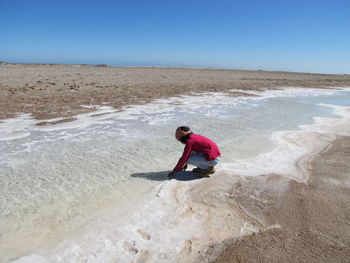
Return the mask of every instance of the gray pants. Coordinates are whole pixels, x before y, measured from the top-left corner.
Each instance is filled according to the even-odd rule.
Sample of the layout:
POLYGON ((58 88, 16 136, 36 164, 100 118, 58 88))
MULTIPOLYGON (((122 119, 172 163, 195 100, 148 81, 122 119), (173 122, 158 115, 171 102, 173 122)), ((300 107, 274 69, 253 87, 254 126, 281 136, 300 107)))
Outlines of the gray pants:
POLYGON ((199 167, 197 168, 206 169, 210 166, 214 166, 218 164, 221 158, 219 157, 218 156, 215 160, 209 161, 206 160, 204 155, 201 153, 197 152, 193 152, 189 159, 188 159, 187 163, 199 167))

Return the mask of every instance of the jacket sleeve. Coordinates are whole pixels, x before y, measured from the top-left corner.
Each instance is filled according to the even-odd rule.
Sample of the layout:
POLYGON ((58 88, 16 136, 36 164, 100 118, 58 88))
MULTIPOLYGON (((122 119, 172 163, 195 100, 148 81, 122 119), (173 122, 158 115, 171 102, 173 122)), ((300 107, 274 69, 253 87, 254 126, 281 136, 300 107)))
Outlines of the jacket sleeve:
POLYGON ((187 162, 192 152, 192 144, 188 143, 187 143, 184 149, 183 153, 176 166, 173 170, 175 172, 181 171, 184 166, 187 162))

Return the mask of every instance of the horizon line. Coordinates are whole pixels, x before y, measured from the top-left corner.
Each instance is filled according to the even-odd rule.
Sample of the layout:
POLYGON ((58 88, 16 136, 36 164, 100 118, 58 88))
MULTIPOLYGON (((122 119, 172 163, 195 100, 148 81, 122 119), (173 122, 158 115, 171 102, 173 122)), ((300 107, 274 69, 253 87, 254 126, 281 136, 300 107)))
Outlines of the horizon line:
POLYGON ((56 65, 77 66, 87 66, 96 67, 119 68, 158 68, 167 69, 165 68, 174 69, 198 69, 217 70, 248 71, 271 72, 291 73, 302 74, 325 75, 349 75, 349 73, 321 73, 305 72, 299 71, 277 70, 253 69, 228 68, 217 67, 203 66, 183 66, 149 65, 126 65, 124 66, 112 65, 101 63, 97 64, 79 63, 53 63, 31 62, 16 62, 0 61, 0 65, 3 64, 10 64, 17 65, 15 64, 24 65, 47 65, 52 66, 56 65))

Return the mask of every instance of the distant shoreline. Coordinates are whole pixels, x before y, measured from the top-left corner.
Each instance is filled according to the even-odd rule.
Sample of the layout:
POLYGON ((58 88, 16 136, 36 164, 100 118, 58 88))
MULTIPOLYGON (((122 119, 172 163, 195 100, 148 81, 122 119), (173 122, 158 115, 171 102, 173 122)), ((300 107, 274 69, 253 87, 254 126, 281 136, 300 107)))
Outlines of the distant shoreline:
POLYGON ((290 87, 319 88, 350 87, 350 75, 299 73, 253 70, 161 67, 112 67, 105 65, 92 66, 83 64, 79 65, 51 64, 17 64, 0 62, 0 119, 10 118, 16 116, 20 113, 27 113, 40 120, 56 118, 70 118, 78 114, 94 111, 94 107, 86 108, 81 105, 105 105, 120 109, 125 106, 130 105, 147 103, 156 99, 213 92, 225 92, 233 96, 251 96, 244 91, 258 91, 290 87))
POLYGON ((185 69, 194 70, 209 70, 232 71, 263 72, 287 73, 303 74, 320 75, 350 75, 350 73, 317 73, 296 71, 280 70, 276 70, 254 69, 247 69, 216 67, 194 66, 173 66, 151 65, 123 65, 117 66, 106 64, 102 64, 104 63, 99 64, 71 63, 42 63, 38 62, 34 63, 16 62, 12 62, 0 61, 0 65, 17 65, 40 66, 61 66, 84 67, 97 67, 120 68, 138 68, 142 69, 143 68, 148 69, 146 68, 155 69, 182 69, 187 70, 185 69))

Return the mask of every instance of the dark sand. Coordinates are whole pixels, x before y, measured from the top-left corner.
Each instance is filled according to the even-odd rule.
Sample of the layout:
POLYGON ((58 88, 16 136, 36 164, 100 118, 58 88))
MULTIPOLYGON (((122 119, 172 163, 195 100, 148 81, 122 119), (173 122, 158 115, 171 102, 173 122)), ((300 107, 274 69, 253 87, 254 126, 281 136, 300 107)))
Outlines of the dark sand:
MULTIPOLYGON (((10 117, 22 112, 31 114, 37 119, 46 119, 60 117, 71 117, 78 114, 94 110, 81 107, 81 105, 108 105, 117 108, 127 105, 149 102, 154 99, 197 93, 223 91, 227 91, 231 89, 254 90, 271 89, 282 87, 329 87, 350 86, 350 75, 305 74, 301 73, 262 71, 226 70, 218 69, 158 68, 123 68, 71 65, 14 64, 0 63, 0 119, 10 117)), ((246 95, 242 92, 230 92, 234 96, 246 95)))
POLYGON ((252 214, 264 219, 267 224, 279 224, 282 228, 271 228, 256 234, 244 237, 228 245, 227 249, 213 262, 217 263, 240 262, 318 262, 350 262, 350 137, 344 137, 337 140, 328 148, 316 156, 309 162, 310 178, 306 184, 289 181, 285 181, 277 176, 263 176, 259 178, 252 178, 250 188, 263 191, 259 197, 266 202, 261 202, 248 198, 249 191, 245 194, 236 197, 242 207, 252 214), (284 184, 287 188, 284 194, 271 197, 271 192, 278 192, 275 188, 284 184))

